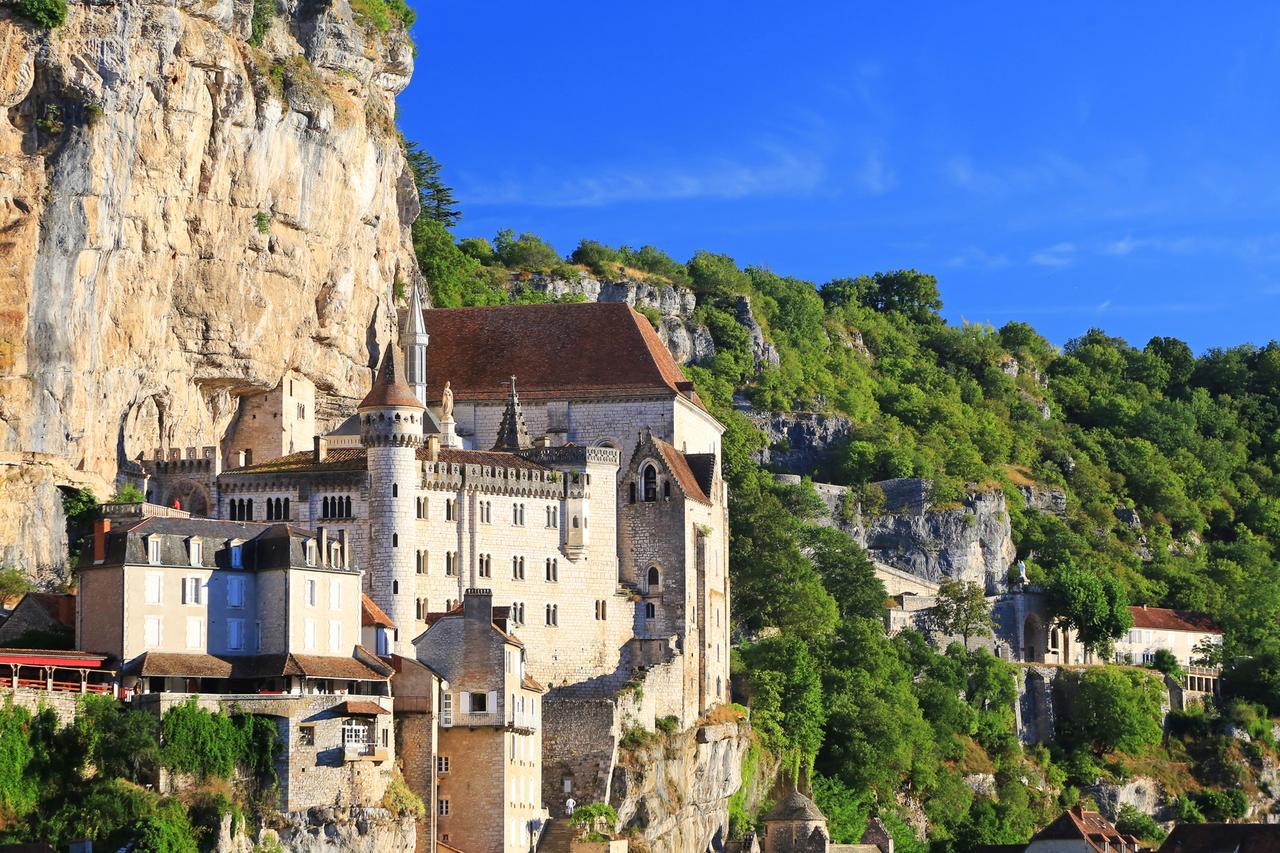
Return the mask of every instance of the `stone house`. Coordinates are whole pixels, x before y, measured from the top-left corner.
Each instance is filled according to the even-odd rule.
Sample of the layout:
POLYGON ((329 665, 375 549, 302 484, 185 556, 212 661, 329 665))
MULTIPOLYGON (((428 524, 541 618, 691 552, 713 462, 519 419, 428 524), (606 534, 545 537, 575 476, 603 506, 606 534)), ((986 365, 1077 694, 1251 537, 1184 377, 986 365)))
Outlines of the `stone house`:
POLYGON ((1184 668, 1192 667, 1201 655, 1196 648, 1202 644, 1221 645, 1223 630, 1205 614, 1188 611, 1144 606, 1129 607, 1134 626, 1115 643, 1116 658, 1136 664, 1150 663, 1158 650, 1169 650, 1184 668))
POLYGON ((438 716, 438 748, 435 755, 436 785, 434 808, 438 839, 465 851, 527 851, 535 844, 547 816, 542 797, 541 701, 545 689, 528 674, 525 645, 506 630, 509 610, 493 607, 493 594, 487 589, 467 589, 461 607, 437 617, 414 642, 419 661, 443 679, 438 716))
POLYGON ((119 661, 119 690, 137 706, 159 712, 195 696, 205 706, 274 718, 283 747, 277 765, 283 810, 320 805, 378 803, 386 786, 394 760, 389 683, 392 667, 361 646, 362 620, 360 572, 348 566, 341 542, 329 542, 326 531, 301 531, 287 524, 153 517, 111 528, 109 521, 100 522, 82 556, 76 625, 77 646, 119 661))
POLYGON ((1026 853, 1137 853, 1141 844, 1137 838, 1120 833, 1110 821, 1096 811, 1089 811, 1078 805, 1073 807, 1035 834, 1025 848, 1026 853))

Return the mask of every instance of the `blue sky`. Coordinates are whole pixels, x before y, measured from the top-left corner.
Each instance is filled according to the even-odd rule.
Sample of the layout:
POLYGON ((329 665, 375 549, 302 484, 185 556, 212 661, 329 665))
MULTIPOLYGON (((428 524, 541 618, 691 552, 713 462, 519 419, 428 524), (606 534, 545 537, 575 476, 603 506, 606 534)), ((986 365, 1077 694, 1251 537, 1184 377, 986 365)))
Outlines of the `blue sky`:
POLYGON ((1280 338, 1280 4, 1129 3, 1125 4, 761 2, 614 2, 484 3, 473 0, 417 0, 417 72, 399 102, 401 127, 438 158, 464 209, 458 236, 490 236, 502 227, 536 232, 566 253, 584 236, 613 244, 655 244, 682 260, 702 248, 817 282, 876 270, 915 267, 938 275, 948 319, 1001 323, 1014 318, 1031 322, 1058 345, 1096 325, 1141 345, 1154 334, 1178 335, 1197 349, 1280 338))

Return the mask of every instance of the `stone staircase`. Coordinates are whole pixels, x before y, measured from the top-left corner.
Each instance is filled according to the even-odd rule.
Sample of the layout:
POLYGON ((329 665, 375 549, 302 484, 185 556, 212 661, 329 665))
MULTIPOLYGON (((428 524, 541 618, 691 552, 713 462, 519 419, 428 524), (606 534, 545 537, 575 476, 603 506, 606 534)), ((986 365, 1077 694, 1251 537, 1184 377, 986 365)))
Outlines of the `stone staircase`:
POLYGON ((540 853, 570 853, 573 833, 566 818, 549 819, 541 835, 536 850, 540 853))

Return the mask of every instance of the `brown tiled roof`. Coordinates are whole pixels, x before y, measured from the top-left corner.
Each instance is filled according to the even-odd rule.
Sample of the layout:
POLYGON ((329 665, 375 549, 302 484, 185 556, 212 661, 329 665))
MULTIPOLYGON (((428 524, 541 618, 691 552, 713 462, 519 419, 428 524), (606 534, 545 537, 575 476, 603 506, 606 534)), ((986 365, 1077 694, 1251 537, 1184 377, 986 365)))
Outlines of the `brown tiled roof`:
POLYGON ((364 470, 366 466, 366 451, 362 446, 353 448, 335 448, 328 450, 325 461, 316 463, 314 451, 302 451, 280 457, 266 462, 223 471, 222 476, 228 475, 307 471, 357 471, 364 470))
POLYGON ((522 677, 522 688, 541 693, 545 692, 544 686, 527 674, 522 677))
POLYGON ((530 400, 587 396, 630 396, 656 393, 681 393, 678 384, 687 380, 647 319, 623 303, 584 303, 425 310, 424 319, 431 341, 427 357, 433 403, 448 380, 457 400, 505 400, 512 372, 516 372, 522 398, 530 400))
POLYGON ((334 707, 334 711, 337 715, 346 716, 375 716, 393 713, 375 702, 366 700, 361 701, 349 700, 334 707))
POLYGON ((395 624, 387 614, 366 594, 362 594, 362 626, 377 626, 395 629, 395 624))
POLYGON ((1160 853, 1280 853, 1280 824, 1226 824, 1220 823, 1192 824, 1182 823, 1175 826, 1159 849, 1160 853))
POLYGON ((24 595, 17 607, 28 606, 36 606, 43 610, 51 619, 67 627, 74 627, 75 617, 76 598, 75 594, 66 594, 30 592, 24 595))
MULTIPOLYGON (((515 454, 501 451, 484 451, 453 448, 439 448, 437 460, 452 464, 503 467, 528 470, 546 471, 547 467, 515 454)), ((427 448, 423 447, 418 450, 418 458, 424 460, 428 458, 427 448)))
POLYGON ((1133 849, 1137 841, 1129 836, 1122 835, 1104 816, 1097 812, 1085 810, 1076 805, 1065 812, 1033 837, 1032 841, 1049 840, 1083 840, 1100 853, 1106 848, 1114 848, 1126 845, 1133 849))
POLYGON ((298 676, 352 680, 385 680, 392 670, 384 664, 376 666, 371 662, 351 657, 300 655, 219 656, 207 654, 147 652, 125 665, 124 672, 144 676, 163 676, 217 678, 266 678, 282 676, 298 676))
POLYGON ((385 351, 373 379, 371 389, 358 406, 358 410, 369 407, 388 406, 410 407, 419 409, 423 408, 406 379, 399 345, 389 344, 385 351))
POLYGON ((1138 606, 1131 606, 1129 610, 1133 618, 1134 627, 1138 628, 1221 634, 1222 630, 1214 621, 1204 614, 1190 611, 1138 606))
POLYGON ((687 497, 702 503, 710 505, 711 501, 691 467, 684 453, 679 451, 667 442, 654 438, 653 442, 661 453, 681 489, 687 497))

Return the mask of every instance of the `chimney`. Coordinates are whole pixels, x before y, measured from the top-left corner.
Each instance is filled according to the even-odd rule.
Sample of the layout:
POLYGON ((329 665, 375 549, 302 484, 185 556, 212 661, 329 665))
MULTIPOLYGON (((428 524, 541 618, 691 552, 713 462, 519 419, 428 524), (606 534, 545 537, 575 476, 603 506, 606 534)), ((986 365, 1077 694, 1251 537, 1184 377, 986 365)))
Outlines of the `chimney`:
POLYGON ((339 547, 340 568, 348 568, 347 551, 347 545, 345 533, 345 529, 339 529, 337 532, 337 539, 339 547))
POLYGON ((247 450, 240 450, 236 452, 237 467, 243 467, 247 465, 247 450))
POLYGON ((314 463, 320 463, 326 461, 327 455, 327 439, 319 435, 315 435, 313 440, 314 450, 314 463))
POLYGON ((106 536, 111 527, 111 520, 106 518, 97 519, 93 524, 93 560, 96 565, 104 562, 106 558, 106 536))
POLYGON ((317 526, 316 531, 320 550, 319 561, 319 565, 329 565, 328 534, 328 530, 323 526, 317 526))
POLYGON ((551 448, 553 445, 553 437, 548 433, 539 437, 534 440, 534 446, 538 448, 551 448))
POLYGON ((468 620, 481 620, 486 623, 492 623, 492 593, 491 589, 471 588, 465 591, 464 598, 464 617, 468 620))
POLYGON ((440 447, 440 438, 439 434, 434 433, 427 436, 426 443, 428 460, 433 462, 438 460, 438 456, 440 447))

